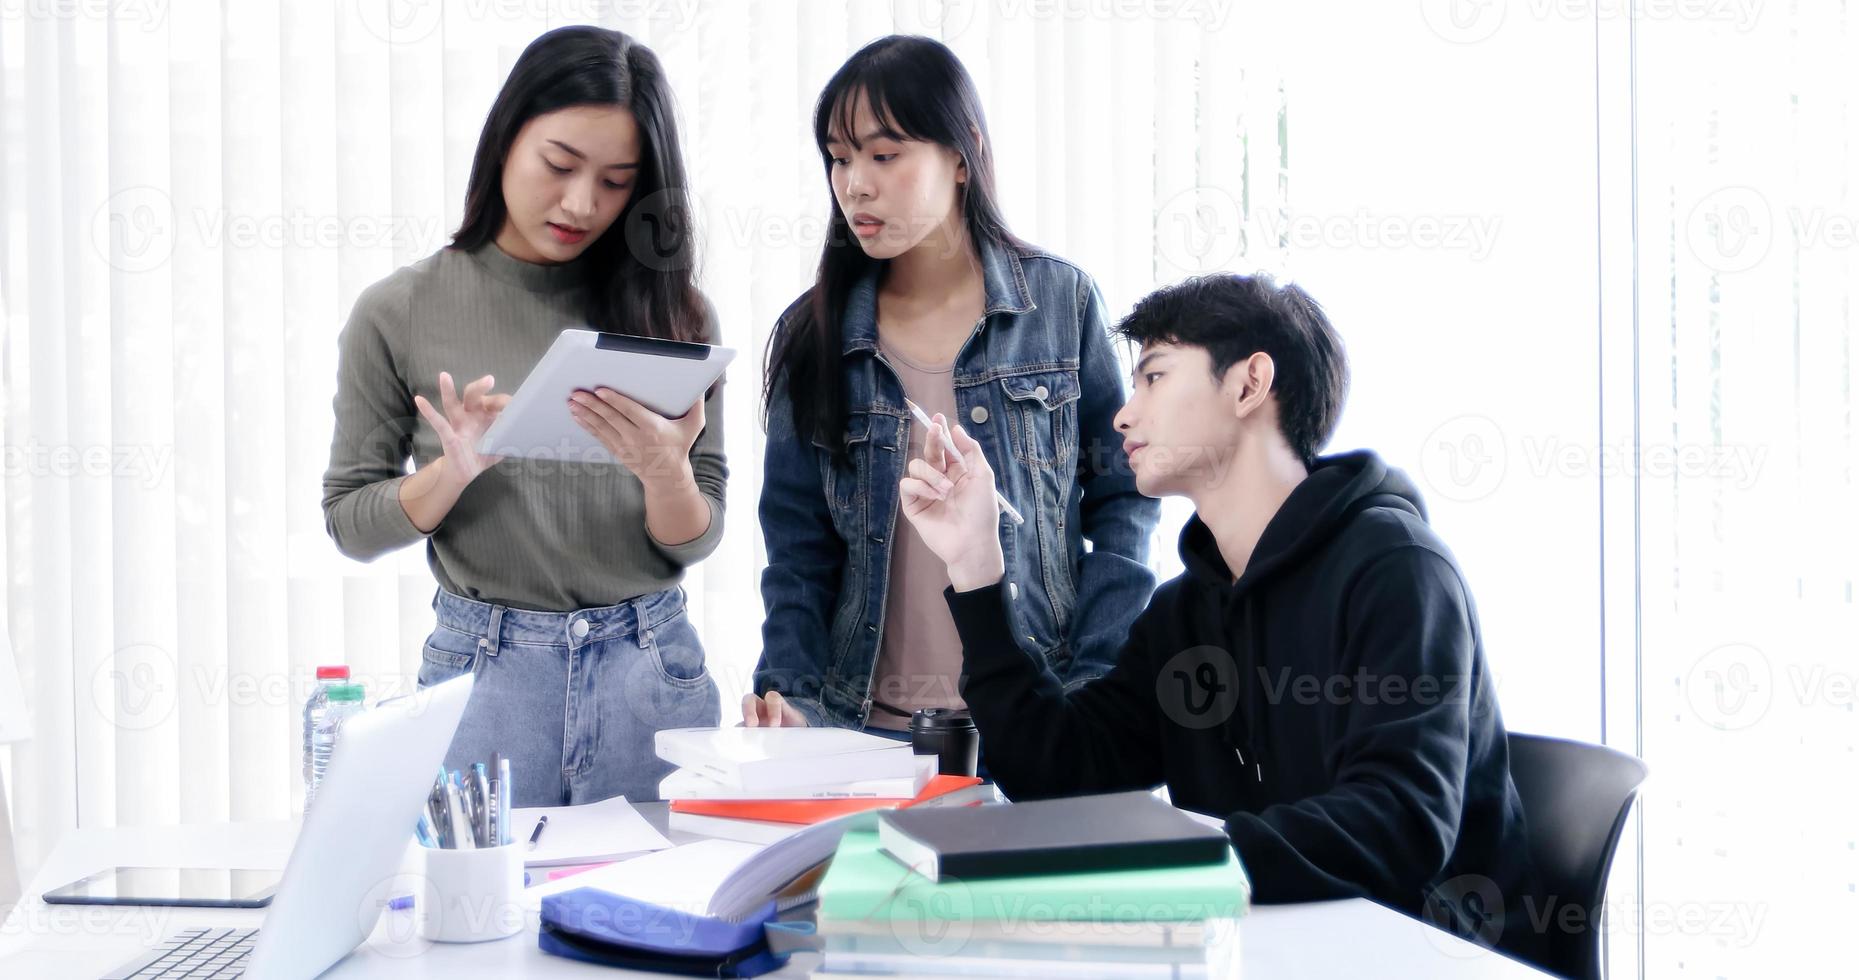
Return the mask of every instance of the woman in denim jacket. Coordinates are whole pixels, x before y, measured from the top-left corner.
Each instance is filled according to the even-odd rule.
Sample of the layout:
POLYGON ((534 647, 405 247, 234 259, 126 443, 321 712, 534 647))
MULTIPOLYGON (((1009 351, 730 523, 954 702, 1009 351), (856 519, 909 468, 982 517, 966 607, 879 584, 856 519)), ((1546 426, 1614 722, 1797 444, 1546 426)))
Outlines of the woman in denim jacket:
POLYGON ((1073 686, 1104 673, 1155 584, 1145 559, 1159 504, 1138 494, 1112 420, 1124 401, 1120 367, 1109 342, 1103 301, 1092 279, 1073 264, 1024 244, 1007 230, 998 207, 987 127, 972 80, 948 47, 928 38, 891 36, 862 48, 830 79, 815 108, 814 132, 835 201, 816 284, 786 309, 771 339, 765 391, 767 438, 759 515, 766 544, 764 649, 743 713, 746 726, 829 725, 902 735, 915 708, 960 706, 961 649, 945 602, 946 568, 898 515, 898 484, 910 459, 923 453, 925 428, 913 421, 906 398, 934 417, 949 417, 983 445, 1008 501, 1000 522, 1015 629, 1025 648, 1073 686))

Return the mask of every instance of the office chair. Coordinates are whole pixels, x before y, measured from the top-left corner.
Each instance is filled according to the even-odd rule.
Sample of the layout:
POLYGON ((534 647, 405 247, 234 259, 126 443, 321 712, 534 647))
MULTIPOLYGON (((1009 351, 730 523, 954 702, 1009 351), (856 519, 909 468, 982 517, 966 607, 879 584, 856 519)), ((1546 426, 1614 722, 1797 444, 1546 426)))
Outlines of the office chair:
POLYGON ((1536 956, 1526 956, 1538 967, 1566 976, 1595 980, 1604 976, 1599 924, 1610 868, 1627 816, 1649 771, 1642 759, 1602 746, 1542 736, 1509 733, 1508 746, 1511 776, 1523 804, 1528 835, 1543 893, 1532 897, 1539 917, 1547 907, 1549 926, 1536 956), (1572 901, 1584 908, 1581 930, 1563 929, 1557 911, 1572 901))

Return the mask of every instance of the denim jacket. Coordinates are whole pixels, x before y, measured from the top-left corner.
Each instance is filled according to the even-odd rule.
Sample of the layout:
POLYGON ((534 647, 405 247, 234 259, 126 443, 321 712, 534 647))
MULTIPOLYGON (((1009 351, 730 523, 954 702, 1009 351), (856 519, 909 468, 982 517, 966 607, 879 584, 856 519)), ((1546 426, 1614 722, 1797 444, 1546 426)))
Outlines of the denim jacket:
MULTIPOLYGON (((1125 399, 1120 367, 1110 344, 1103 301, 1091 277, 1075 266, 1054 256, 982 248, 986 311, 956 360, 953 377, 958 422, 982 445, 1002 492, 1025 518, 1021 526, 1000 520, 1011 620, 1019 644, 1052 668, 1070 689, 1109 670, 1135 616, 1145 607, 1156 582, 1146 563, 1149 536, 1159 517, 1159 503, 1139 495, 1113 421, 1125 399)), ((769 407, 759 519, 765 540, 763 653, 753 680, 758 694, 778 690, 814 725, 861 728, 866 724, 882 634, 892 538, 900 522, 898 485, 907 467, 909 416, 900 379, 878 353, 876 273, 851 288, 842 322, 846 454, 840 458, 811 438, 797 438, 786 384, 777 378, 769 407)), ((805 296, 781 318, 776 331, 786 329, 805 296)))

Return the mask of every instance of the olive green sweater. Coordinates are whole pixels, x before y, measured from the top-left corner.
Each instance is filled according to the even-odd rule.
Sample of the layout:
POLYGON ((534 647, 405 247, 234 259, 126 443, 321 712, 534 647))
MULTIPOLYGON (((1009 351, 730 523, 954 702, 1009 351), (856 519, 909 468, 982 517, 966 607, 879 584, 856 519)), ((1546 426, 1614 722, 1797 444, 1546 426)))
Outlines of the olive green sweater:
POLYGON ((643 486, 625 467, 507 458, 475 478, 437 529, 425 535, 410 521, 398 498, 409 455, 421 467, 443 454, 438 436, 420 416, 412 398, 419 393, 439 408, 438 374, 448 370, 461 390, 468 381, 492 373, 496 392, 515 392, 562 329, 585 325, 578 265, 539 266, 512 258, 492 244, 469 253, 446 249, 395 272, 362 292, 341 337, 334 434, 322 498, 327 528, 341 553, 364 561, 424 539, 430 568, 442 588, 457 595, 518 608, 559 611, 610 605, 676 585, 684 568, 711 554, 722 536, 727 467, 723 450, 721 384, 705 400, 706 425, 689 454, 696 481, 712 512, 709 528, 693 541, 669 546, 654 539, 646 525, 643 486))

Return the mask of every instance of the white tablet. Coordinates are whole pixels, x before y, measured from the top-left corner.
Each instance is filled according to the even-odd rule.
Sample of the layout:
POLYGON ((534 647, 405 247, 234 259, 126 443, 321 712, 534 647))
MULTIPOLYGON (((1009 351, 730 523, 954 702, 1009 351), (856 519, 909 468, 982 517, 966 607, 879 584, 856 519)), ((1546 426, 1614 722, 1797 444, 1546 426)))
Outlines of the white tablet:
POLYGON ((477 445, 480 453, 537 459, 614 463, 613 457, 574 420, 567 405, 574 391, 610 388, 669 418, 679 418, 699 401, 735 356, 735 350, 700 344, 575 329, 563 330, 477 445))

